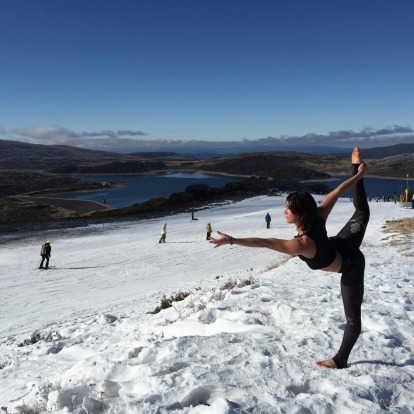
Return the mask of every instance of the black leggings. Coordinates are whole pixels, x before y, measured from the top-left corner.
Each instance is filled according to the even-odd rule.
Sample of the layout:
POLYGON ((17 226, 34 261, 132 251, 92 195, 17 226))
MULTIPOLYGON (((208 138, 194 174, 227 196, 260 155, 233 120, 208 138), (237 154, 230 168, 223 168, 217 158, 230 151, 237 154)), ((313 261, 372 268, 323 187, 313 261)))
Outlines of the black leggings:
MULTIPOLYGON (((353 189, 353 203, 355 208, 355 212, 351 218, 337 235, 331 238, 333 243, 342 256, 342 265, 340 271, 342 275, 341 280, 341 291, 344 307, 346 319, 346 324, 342 342, 339 351, 333 358, 338 368, 346 368, 349 355, 359 336, 361 331, 361 308, 364 292, 364 281, 365 259, 359 248, 362 242, 369 219, 370 213, 362 177, 355 185, 353 189)), ((358 169, 358 165, 353 165, 353 175, 355 175, 358 169)))
POLYGON ((43 266, 44 261, 46 260, 45 268, 48 269, 49 265, 49 256, 47 255, 41 255, 42 259, 39 267, 42 268, 43 266))

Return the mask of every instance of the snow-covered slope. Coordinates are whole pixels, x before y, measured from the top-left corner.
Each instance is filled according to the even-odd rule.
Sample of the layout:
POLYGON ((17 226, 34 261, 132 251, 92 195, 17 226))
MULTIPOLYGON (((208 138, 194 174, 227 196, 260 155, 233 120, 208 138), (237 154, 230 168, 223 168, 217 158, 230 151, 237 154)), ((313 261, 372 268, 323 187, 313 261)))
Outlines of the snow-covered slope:
MULTIPOLYGON (((296 230, 283 221, 284 197, 258 197, 197 212, 198 220, 192 221, 190 215, 174 215, 155 220, 46 233, 41 240, 35 237, 0 245, 2 264, 0 271, 0 405, 12 413, 19 413, 18 406, 52 412, 99 413, 293 413, 302 412, 381 413, 385 407, 392 412, 413 413, 414 345, 413 313, 414 305, 414 262, 410 236, 405 237, 403 244, 391 245, 382 231, 385 220, 413 216, 414 211, 392 203, 371 203, 371 220, 362 248, 367 260, 365 300, 363 306, 363 331, 350 358, 350 369, 328 370, 315 367, 315 360, 333 356, 339 346, 344 322, 338 274, 310 270, 299 260, 271 251, 230 246, 214 249, 205 239, 205 225, 210 221, 214 232, 218 230, 237 236, 247 236, 292 238, 296 230), (51 271, 37 270, 40 246, 48 238, 52 239, 51 271), (192 292, 186 299, 157 314, 151 314, 164 295, 168 297, 180 292, 192 292), (36 331, 44 338, 34 344, 19 346, 36 331), (164 221, 167 225, 167 244, 157 244, 164 221), (272 217, 272 228, 266 229, 264 216, 269 211, 272 217), (230 280, 238 283, 234 290, 223 289, 230 280)), ((328 220, 328 234, 337 232, 353 212, 352 202, 342 198, 328 220)))

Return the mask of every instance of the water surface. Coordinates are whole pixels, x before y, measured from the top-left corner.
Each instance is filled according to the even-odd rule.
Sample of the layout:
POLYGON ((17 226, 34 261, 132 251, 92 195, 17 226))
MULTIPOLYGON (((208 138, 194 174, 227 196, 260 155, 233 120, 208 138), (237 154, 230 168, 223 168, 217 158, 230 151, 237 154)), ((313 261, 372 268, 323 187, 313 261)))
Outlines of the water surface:
POLYGON ((95 191, 62 193, 52 197, 59 198, 90 200, 100 202, 116 208, 126 207, 155 198, 162 197, 168 198, 172 194, 176 192, 183 192, 189 185, 196 184, 206 184, 211 187, 220 188, 226 184, 232 182, 243 181, 244 178, 209 175, 201 173, 174 172, 152 175, 81 175, 75 177, 85 180, 96 182, 121 182, 124 184, 122 188, 114 189, 108 189, 95 191))
MULTIPOLYGON (((398 196, 404 192, 407 186, 407 182, 406 179, 394 179, 376 178, 364 177, 364 184, 367 196, 368 197, 374 197, 392 196, 395 192, 398 196)), ((335 176, 335 181, 321 182, 326 185, 332 189, 350 177, 344 176, 335 176)), ((414 184, 408 181, 410 191, 414 188, 414 184)), ((345 196, 352 196, 352 190, 351 190, 347 192, 346 191, 345 196)))
MULTIPOLYGON (((160 174, 140 176, 128 175, 87 175, 77 176, 77 178, 97 182, 124 182, 123 188, 115 189, 110 189, 88 192, 77 192, 63 193, 53 197, 60 198, 87 200, 91 200, 106 204, 113 207, 120 208, 125 207, 154 198, 163 197, 168 198, 172 193, 184 191, 190 184, 206 184, 212 187, 220 188, 230 182, 243 181, 243 178, 219 176, 200 173, 174 172, 160 174)), ((366 191, 368 197, 375 197, 392 196, 395 191, 398 195, 403 193, 407 185, 407 181, 403 179, 393 179, 373 178, 365 177, 364 180, 366 191)), ((344 176, 337 176, 331 181, 318 182, 327 186, 332 189, 349 177, 344 176)), ((348 191, 344 196, 351 196, 353 191, 348 191)), ((410 188, 414 188, 414 183, 408 182, 410 188)))

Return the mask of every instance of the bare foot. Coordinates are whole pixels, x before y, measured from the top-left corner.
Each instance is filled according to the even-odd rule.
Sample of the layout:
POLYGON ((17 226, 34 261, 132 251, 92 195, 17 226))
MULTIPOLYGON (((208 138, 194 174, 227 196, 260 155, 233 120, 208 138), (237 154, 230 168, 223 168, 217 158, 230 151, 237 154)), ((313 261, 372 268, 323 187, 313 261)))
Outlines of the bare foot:
POLYGON ((352 164, 361 164, 362 162, 362 156, 361 152, 358 147, 355 147, 352 153, 351 160, 352 164))
POLYGON ((328 360, 318 361, 316 363, 317 365, 322 368, 328 368, 335 369, 337 368, 336 364, 333 359, 326 359, 328 360))

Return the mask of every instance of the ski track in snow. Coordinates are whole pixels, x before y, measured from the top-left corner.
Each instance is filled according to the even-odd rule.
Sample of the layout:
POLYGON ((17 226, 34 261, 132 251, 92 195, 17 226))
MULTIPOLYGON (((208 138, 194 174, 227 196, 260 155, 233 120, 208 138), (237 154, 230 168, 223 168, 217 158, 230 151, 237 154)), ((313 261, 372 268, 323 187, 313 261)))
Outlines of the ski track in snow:
MULTIPOLYGON (((314 361, 333 356, 339 346, 345 322, 337 274, 309 270, 301 260, 271 251, 229 246, 214 249, 205 239, 205 224, 211 221, 214 236, 218 230, 240 237, 247 236, 291 238, 296 230, 283 221, 284 197, 263 197, 196 212, 197 221, 191 221, 191 214, 172 215, 159 219, 47 233, 41 238, 34 237, 1 245, 0 348, 0 407, 7 407, 9 413, 18 413, 18 405, 56 413, 233 413, 380 413, 384 412, 413 413, 414 345, 414 252, 409 235, 403 245, 390 245, 381 229, 386 220, 413 216, 414 211, 392 203, 370 203, 371 219, 362 247, 366 258, 365 291, 361 335, 350 357, 350 367, 345 370, 317 369, 314 361), (40 245, 49 237, 52 241, 51 271, 38 270, 40 245), (187 298, 156 314, 151 314, 162 297, 185 291, 192 292, 187 298), (35 330, 50 339, 19 347, 35 330), (167 221, 167 244, 158 244, 161 227, 167 221), (264 215, 269 211, 272 217, 272 229, 265 229, 264 215), (228 280, 238 281, 233 290, 221 289, 228 280)), ((336 234, 352 213, 353 208, 348 199, 341 199, 328 220, 328 234, 336 234)))

